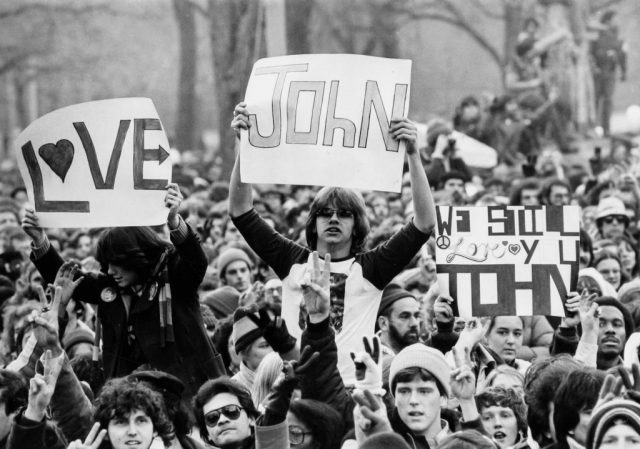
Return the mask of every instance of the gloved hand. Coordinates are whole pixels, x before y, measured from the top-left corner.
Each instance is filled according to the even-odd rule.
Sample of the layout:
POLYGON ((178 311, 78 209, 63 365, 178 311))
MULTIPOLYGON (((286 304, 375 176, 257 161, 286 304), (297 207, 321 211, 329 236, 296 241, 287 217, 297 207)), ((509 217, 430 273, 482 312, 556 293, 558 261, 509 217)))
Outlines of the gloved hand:
POLYGON ((351 357, 354 362, 356 370, 356 381, 355 385, 357 390, 363 391, 368 390, 374 394, 381 396, 385 394, 382 384, 382 357, 380 347, 380 341, 378 337, 374 336, 371 344, 367 337, 363 337, 363 341, 365 350, 357 353, 351 353, 351 357))
POLYGON ((295 346, 297 340, 289 334, 285 321, 279 316, 272 319, 266 309, 259 309, 259 317, 252 313, 247 315, 259 328, 263 330, 265 339, 274 350, 280 354, 290 352, 295 346))
POLYGON ((311 347, 307 345, 302 352, 298 361, 285 361, 283 369, 285 376, 281 381, 273 386, 270 393, 265 401, 265 412, 261 425, 270 426, 284 421, 287 414, 292 394, 298 383, 300 378, 305 375, 313 366, 319 356, 319 352, 312 352, 311 347))

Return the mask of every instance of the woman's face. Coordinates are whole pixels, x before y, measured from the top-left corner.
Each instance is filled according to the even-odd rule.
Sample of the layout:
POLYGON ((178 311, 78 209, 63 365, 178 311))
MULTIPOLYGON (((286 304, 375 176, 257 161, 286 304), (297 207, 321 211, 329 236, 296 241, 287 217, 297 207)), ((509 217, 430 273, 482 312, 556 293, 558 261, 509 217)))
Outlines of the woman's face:
POLYGON ((147 449, 150 447, 155 435, 153 423, 150 417, 145 413, 139 410, 134 410, 128 416, 120 418, 112 418, 109 422, 107 429, 107 435, 113 449, 147 449))
POLYGON ((291 446, 297 449, 310 449, 314 447, 315 440, 308 425, 302 421, 293 413, 289 411, 287 414, 287 420, 289 428, 289 438, 291 446))
POLYGON ((76 255, 79 259, 83 259, 90 255, 91 251, 91 237, 87 235, 82 235, 78 240, 78 244, 76 250, 76 255))
POLYGON ((621 240, 618 245, 618 253, 621 259, 622 264, 627 273, 631 274, 636 264, 636 254, 632 246, 625 240, 621 240))
POLYGON ((597 271, 601 273, 605 280, 611 284, 616 290, 619 288, 621 280, 621 268, 617 260, 613 259, 604 259, 599 262, 596 267, 597 271))
POLYGON ((108 264, 108 273, 114 280, 119 287, 124 288, 139 284, 141 280, 136 272, 132 270, 127 269, 117 265, 112 264, 108 264))
POLYGON ((511 408, 494 405, 489 407, 481 408, 480 415, 483 428, 488 435, 497 443, 500 448, 511 448, 517 441, 519 436, 516 416, 511 408))
POLYGON ((505 362, 509 363, 515 360, 517 352, 522 345, 523 337, 523 327, 522 320, 516 316, 500 316, 495 318, 493 325, 487 336, 487 343, 490 348, 498 353, 505 362))
POLYGON ((598 448, 599 449, 636 449, 640 448, 640 436, 630 425, 623 423, 617 423, 610 427, 605 433, 598 448))

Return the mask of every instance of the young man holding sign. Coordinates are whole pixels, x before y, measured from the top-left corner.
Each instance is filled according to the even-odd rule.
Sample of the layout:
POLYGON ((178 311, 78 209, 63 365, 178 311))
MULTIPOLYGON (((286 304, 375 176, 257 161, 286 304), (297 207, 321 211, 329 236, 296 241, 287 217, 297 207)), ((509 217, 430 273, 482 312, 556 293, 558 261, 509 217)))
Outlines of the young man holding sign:
MULTIPOLYGON (((371 251, 363 251, 369 229, 364 200, 360 194, 350 189, 324 186, 313 201, 306 227, 307 248, 290 241, 269 227, 252 207, 252 186, 240 180, 240 158, 238 157, 231 176, 229 212, 235 224, 254 251, 271 266, 283 282, 282 314, 292 335, 299 338, 306 319, 302 304, 302 286, 308 271, 308 261, 312 251, 331 256, 331 322, 336 332, 336 342, 339 349, 339 368, 346 385, 352 385, 356 379, 350 352, 362 351, 362 336, 374 336, 374 327, 383 289, 406 265, 425 242, 435 227, 435 208, 429 184, 416 147, 417 131, 415 124, 406 118, 394 118, 390 122, 389 133, 397 140, 405 142, 410 174, 415 216, 412 221, 382 245, 371 251)), ((241 131, 250 128, 249 115, 245 102, 235 107, 232 125, 239 137, 241 131)))

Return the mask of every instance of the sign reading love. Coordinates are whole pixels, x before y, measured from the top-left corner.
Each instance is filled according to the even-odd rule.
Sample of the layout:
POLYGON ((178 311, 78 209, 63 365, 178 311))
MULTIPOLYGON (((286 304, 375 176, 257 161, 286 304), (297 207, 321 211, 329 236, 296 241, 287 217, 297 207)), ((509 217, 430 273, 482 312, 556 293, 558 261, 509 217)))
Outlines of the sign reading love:
POLYGON ((33 122, 15 139, 18 163, 31 200, 42 225, 46 227, 100 227, 162 224, 166 219, 167 210, 164 206, 165 187, 171 180, 171 162, 167 161, 169 144, 156 110, 151 100, 143 98, 124 98, 83 103, 54 111, 33 122))

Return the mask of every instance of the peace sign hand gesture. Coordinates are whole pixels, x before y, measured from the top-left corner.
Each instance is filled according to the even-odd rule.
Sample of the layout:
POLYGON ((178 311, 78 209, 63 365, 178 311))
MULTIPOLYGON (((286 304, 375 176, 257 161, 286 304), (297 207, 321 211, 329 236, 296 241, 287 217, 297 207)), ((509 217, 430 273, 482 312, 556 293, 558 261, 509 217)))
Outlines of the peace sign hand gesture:
POLYGON ((330 271, 331 257, 328 252, 324 258, 324 269, 321 271, 318 252, 314 251, 311 256, 312 265, 312 269, 306 273, 305 279, 301 284, 303 292, 304 303, 309 314, 309 319, 311 323, 318 323, 329 317, 330 307, 330 271))
POLYGON ((57 380, 61 370, 64 359, 63 355, 54 358, 51 351, 47 349, 41 359, 43 364, 44 370, 43 374, 36 373, 34 377, 30 380, 30 385, 28 399, 28 405, 25 411, 25 417, 34 421, 39 422, 44 418, 46 410, 54 393, 57 380))
POLYGON ((108 431, 105 429, 100 430, 100 423, 95 423, 83 443, 81 440, 76 440, 70 443, 67 449, 98 449, 102 443, 108 431))

